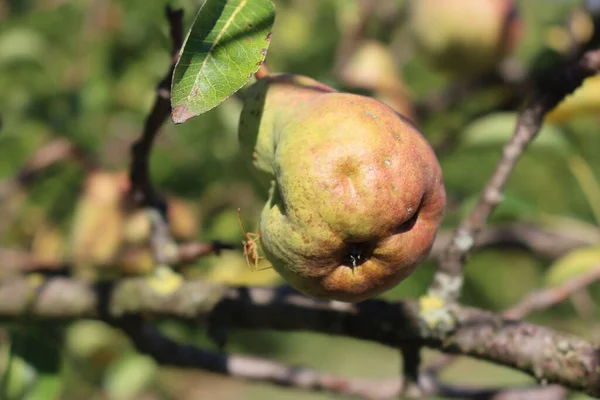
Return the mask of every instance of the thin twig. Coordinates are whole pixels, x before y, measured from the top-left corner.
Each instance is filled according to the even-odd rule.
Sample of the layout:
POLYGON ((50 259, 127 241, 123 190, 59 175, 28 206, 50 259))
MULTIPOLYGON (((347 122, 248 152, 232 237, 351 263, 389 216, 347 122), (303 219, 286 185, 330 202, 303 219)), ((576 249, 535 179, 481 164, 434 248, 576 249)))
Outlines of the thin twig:
POLYGON ((304 390, 320 392, 327 392, 340 395, 355 396, 365 399, 389 399, 399 393, 400 380, 378 380, 356 379, 328 374, 315 370, 298 366, 291 366, 267 359, 221 352, 217 353, 190 345, 181 344, 163 336, 151 325, 140 320, 129 319, 119 325, 131 339, 138 351, 151 355, 159 364, 189 368, 197 368, 246 380, 266 382, 281 386, 304 390))
POLYGON ((179 251, 178 254, 178 258, 175 264, 187 264, 192 263, 202 257, 213 254, 220 255, 222 250, 231 250, 238 249, 236 245, 226 242, 216 240, 208 243, 204 242, 192 242, 180 244, 178 247, 179 251))
MULTIPOLYGON (((480 249, 494 247, 521 247, 546 260, 554 260, 578 248, 589 246, 600 241, 600 232, 595 236, 590 232, 585 231, 581 232, 567 228, 554 230, 541 228, 532 224, 516 222, 502 225, 487 227, 479 236, 473 248, 480 249)), ((40 260, 28 252, 9 248, 0 248, 0 258, 3 262, 2 277, 23 273, 39 273, 69 275, 72 262, 68 259, 53 261, 40 260)), ((178 250, 167 263, 174 267, 191 264, 203 257, 211 255, 219 255, 222 250, 240 250, 240 246, 227 242, 217 241, 208 242, 198 242, 194 241, 181 243, 177 245, 178 250)), ((437 258, 451 239, 452 231, 443 231, 438 234, 430 255, 432 259, 437 258)), ((111 264, 120 265, 139 254, 140 248, 129 248, 119 255, 111 264)))
POLYGON ((597 73, 600 69, 600 49, 586 52, 578 62, 561 71, 534 95, 532 99, 519 116, 514 134, 503 150, 502 156, 494 172, 483 190, 479 201, 467 218, 463 220, 456 231, 453 239, 442 255, 439 266, 430 289, 430 294, 455 302, 461 292, 463 268, 467 254, 472 247, 479 233, 483 228, 492 212, 502 200, 504 187, 516 163, 527 146, 535 138, 541 127, 545 114, 553 108, 565 97, 581 85, 584 79, 597 73))
POLYGON ((586 273, 571 279, 558 286, 536 291, 528 295, 516 305, 504 312, 505 317, 511 319, 521 319, 525 317, 529 314, 535 311, 544 310, 564 301, 577 292, 600 280, 600 265, 599 265, 586 273))
POLYGON ((420 379, 421 351, 422 347, 417 343, 412 343, 408 342, 400 346, 402 354, 402 364, 403 366, 402 371, 404 379, 403 380, 404 385, 403 392, 404 396, 411 399, 418 398, 422 398, 424 394, 423 386, 420 383, 420 379))
POLYGON ((149 162, 150 154, 154 140, 158 134, 162 125, 167 119, 171 113, 170 92, 173 71, 183 42, 183 10, 174 10, 167 6, 166 13, 169 23, 172 42, 172 64, 169 71, 161 81, 158 86, 154 105, 146 121, 141 137, 133 143, 131 152, 132 160, 130 169, 131 195, 135 203, 139 206, 164 207, 164 200, 160 198, 152 186, 149 169, 149 162))
MULTIPOLYGON (((0 273, 0 279, 5 279, 8 277, 23 274, 39 273, 51 276, 57 275, 66 276, 70 276, 72 271, 72 261, 67 259, 52 261, 40 260, 33 255, 27 252, 19 250, 4 248, 0 248, 0 260, 2 260, 3 266, 0 273)), ((192 264, 201 258, 211 255, 220 255, 223 250, 239 250, 239 247, 231 243, 219 241, 214 241, 210 242, 188 242, 177 245, 177 250, 168 256, 167 264, 176 267, 192 264)), ((142 253, 148 250, 144 247, 139 248, 133 247, 125 250, 114 259, 109 265, 103 266, 105 270, 112 266, 128 265, 133 262, 135 265, 135 259, 142 253)))
MULTIPOLYGON (((520 222, 513 222, 485 227, 476 238, 473 249, 484 249, 492 247, 507 248, 516 247, 526 249, 536 256, 546 260, 554 260, 565 255, 575 249, 595 244, 600 242, 600 231, 582 231, 568 227, 552 229, 540 227, 532 223, 520 222)), ((442 230, 437 236, 429 256, 433 259, 439 258, 453 238, 453 232, 449 230, 442 230)))

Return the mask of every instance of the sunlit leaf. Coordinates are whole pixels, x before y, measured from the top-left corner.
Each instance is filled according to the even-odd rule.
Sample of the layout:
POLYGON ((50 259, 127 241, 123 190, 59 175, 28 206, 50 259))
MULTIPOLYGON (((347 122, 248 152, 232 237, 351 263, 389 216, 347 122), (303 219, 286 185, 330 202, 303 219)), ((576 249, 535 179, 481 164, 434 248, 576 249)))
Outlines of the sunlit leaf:
POLYGON ((196 17, 184 44, 180 59, 174 70, 171 100, 173 109, 172 118, 175 123, 182 123, 215 107, 242 87, 259 68, 266 56, 275 16, 275 7, 271 0, 206 0, 196 17))
POLYGON ((594 268, 598 268, 600 264, 600 246, 592 246, 584 248, 578 249, 571 252, 565 256, 555 261, 547 271, 545 280, 547 286, 557 286, 570 279, 574 278, 583 274, 594 268))
POLYGON ((600 74, 586 79, 581 87, 577 89, 574 93, 568 96, 555 108, 546 116, 546 120, 557 123, 563 123, 574 117, 582 115, 597 115, 600 111, 600 74))

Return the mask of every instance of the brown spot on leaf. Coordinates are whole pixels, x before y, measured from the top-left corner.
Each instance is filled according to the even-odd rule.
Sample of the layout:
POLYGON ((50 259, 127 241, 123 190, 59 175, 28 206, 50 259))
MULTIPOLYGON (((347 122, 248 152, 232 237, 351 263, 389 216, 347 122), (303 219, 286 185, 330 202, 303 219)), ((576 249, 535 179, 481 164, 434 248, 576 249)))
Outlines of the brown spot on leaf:
POLYGON ((270 41, 271 40, 272 32, 271 32, 269 33, 268 33, 265 39, 266 41, 270 41))
POLYGON ((175 106, 172 111, 172 119, 174 123, 178 124, 182 123, 195 116, 188 107, 187 104, 180 104, 182 105, 175 106))
POLYGON ((266 56, 267 52, 267 50, 268 49, 264 48, 261 50, 261 54, 264 56, 266 56))
POLYGON ((258 66, 259 66, 263 65, 263 61, 260 61, 255 64, 258 66))

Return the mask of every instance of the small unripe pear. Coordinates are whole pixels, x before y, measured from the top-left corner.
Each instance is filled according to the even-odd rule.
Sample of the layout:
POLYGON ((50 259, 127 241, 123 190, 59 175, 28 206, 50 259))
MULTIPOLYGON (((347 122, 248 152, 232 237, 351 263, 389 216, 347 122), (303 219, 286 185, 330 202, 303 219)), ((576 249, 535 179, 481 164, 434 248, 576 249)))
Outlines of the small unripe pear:
POLYGON ((310 78, 286 74, 275 74, 259 80, 249 89, 240 120, 239 135, 242 155, 252 166, 269 195, 260 217, 260 243, 266 258, 288 283, 309 296, 352 302, 361 301, 377 295, 395 286, 410 275, 430 250, 443 216, 445 197, 441 168, 431 147, 415 126, 388 106, 372 98, 339 92, 310 78))
POLYGON ((505 57, 513 51, 522 34, 522 25, 512 0, 411 0, 410 6, 409 26, 418 51, 431 65, 440 70, 455 75, 464 76, 489 72, 505 57))

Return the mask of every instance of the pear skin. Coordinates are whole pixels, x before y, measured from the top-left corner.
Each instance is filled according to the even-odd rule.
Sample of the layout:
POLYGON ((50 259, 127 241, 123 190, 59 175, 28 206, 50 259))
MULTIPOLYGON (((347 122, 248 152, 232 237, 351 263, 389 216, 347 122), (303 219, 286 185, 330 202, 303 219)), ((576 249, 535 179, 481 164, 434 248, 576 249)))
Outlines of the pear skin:
POLYGON ((289 284, 309 296, 349 302, 358 302, 375 296, 395 286, 410 275, 429 253, 443 217, 445 194, 441 168, 430 145, 413 124, 385 104, 369 97, 340 92, 307 77, 287 74, 274 74, 258 81, 248 91, 249 96, 242 112, 239 131, 242 155, 254 169, 263 186, 269 190, 269 197, 260 216, 260 243, 266 258, 289 284))

